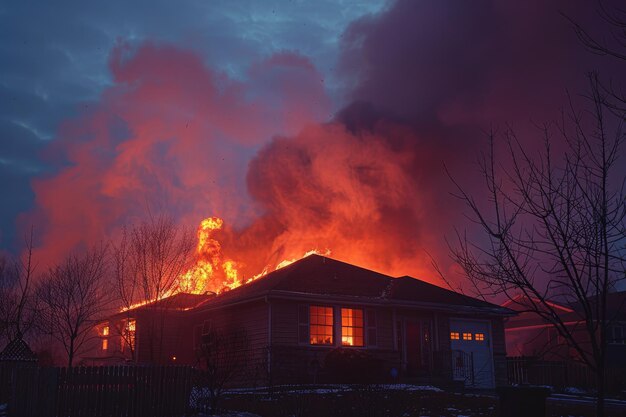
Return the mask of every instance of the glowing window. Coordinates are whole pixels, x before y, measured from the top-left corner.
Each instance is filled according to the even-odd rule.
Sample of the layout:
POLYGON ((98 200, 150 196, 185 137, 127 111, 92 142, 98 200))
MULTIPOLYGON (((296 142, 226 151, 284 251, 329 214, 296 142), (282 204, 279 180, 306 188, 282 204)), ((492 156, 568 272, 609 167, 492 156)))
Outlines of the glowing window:
POLYGON ((109 326, 107 325, 102 328, 102 335, 104 336, 108 336, 109 334, 109 326))
POLYGON ((484 333, 476 333, 474 336, 474 340, 479 341, 484 341, 484 333))
POLYGON ((129 319, 126 323, 124 330, 124 335, 123 336, 125 343, 129 346, 131 350, 135 350, 136 338, 136 321, 133 319, 129 319))
POLYGON ((102 350, 108 350, 108 339, 103 339, 102 342, 102 350))
POLYGON ((342 308, 341 313, 342 325, 341 329, 342 333, 342 345, 347 346, 364 346, 364 329, 363 310, 359 309, 342 308))
POLYGON ((310 344, 314 344, 333 345, 333 307, 310 306, 310 329, 309 336, 310 344))
POLYGON ((467 341, 471 341, 472 339, 472 333, 462 333, 462 340, 467 341))
POLYGON ((458 332, 451 332, 450 335, 450 339, 453 340, 459 340, 460 338, 460 333, 458 332))

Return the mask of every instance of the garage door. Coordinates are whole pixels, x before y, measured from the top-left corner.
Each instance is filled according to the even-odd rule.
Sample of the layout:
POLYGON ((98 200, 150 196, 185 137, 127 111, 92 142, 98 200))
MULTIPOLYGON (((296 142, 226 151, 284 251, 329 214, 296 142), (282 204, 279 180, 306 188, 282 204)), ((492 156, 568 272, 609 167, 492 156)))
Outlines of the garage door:
POLYGON ((452 354, 453 368, 455 379, 463 379, 467 386, 472 386, 478 388, 494 388, 493 362, 490 336, 490 329, 489 322, 458 319, 451 319, 450 324, 450 333, 452 354))

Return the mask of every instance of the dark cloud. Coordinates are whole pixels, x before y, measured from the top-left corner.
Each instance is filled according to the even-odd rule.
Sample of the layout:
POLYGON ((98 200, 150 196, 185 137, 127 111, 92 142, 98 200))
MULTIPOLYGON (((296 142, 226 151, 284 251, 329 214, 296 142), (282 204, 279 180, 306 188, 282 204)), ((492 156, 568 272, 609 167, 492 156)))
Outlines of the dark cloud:
POLYGON ((476 160, 486 144, 486 132, 493 127, 502 130, 512 125, 529 151, 543 139, 536 125, 556 121, 570 96, 580 110, 587 104, 581 96, 588 90, 586 72, 596 70, 608 77, 619 73, 619 64, 590 53, 581 44, 563 13, 596 32, 603 33, 604 23, 591 3, 533 1, 524 3, 487 1, 469 2, 460 0, 432 1, 398 0, 386 12, 354 22, 345 33, 340 71, 348 103, 338 114, 334 122, 317 130, 305 130, 290 140, 276 139, 254 158, 248 172, 248 190, 265 212, 259 222, 273 225, 273 229, 254 224, 250 229, 263 231, 253 242, 272 242, 270 249, 287 257, 296 246, 301 253, 313 247, 329 247, 337 257, 392 273, 410 273, 436 280, 426 250, 447 270, 454 267, 449 261, 444 235, 452 236, 454 227, 468 224, 459 201, 451 196, 455 189, 443 165, 480 200, 482 195, 476 160))
POLYGON ((568 15, 601 36, 606 23, 597 15, 597 4, 593 2, 545 1, 518 2, 449 0, 434 2, 426 1, 400 0, 386 13, 352 23, 345 37, 341 71, 352 83, 346 93, 347 99, 369 102, 386 111, 414 122, 437 122, 445 125, 462 124, 479 124, 485 127, 495 123, 525 121, 530 119, 547 120, 554 117, 565 102, 567 89, 576 95, 586 90, 585 72, 593 70, 615 73, 615 63, 589 53, 578 40, 570 23, 562 14, 568 15))

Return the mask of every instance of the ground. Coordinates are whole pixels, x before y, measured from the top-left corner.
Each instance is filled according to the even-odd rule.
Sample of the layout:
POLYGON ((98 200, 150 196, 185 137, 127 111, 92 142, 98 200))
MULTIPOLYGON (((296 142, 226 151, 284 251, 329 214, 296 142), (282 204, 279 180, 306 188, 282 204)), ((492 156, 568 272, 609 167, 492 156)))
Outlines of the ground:
MULTIPOLYGON (((498 398, 494 392, 447 392, 431 386, 399 385, 371 386, 324 385, 326 386, 290 386, 276 387, 271 393, 265 389, 228 391, 220 404, 224 411, 219 416, 226 417, 317 417, 321 416, 368 417, 499 417, 498 398)), ((593 400, 587 397, 556 395, 547 401, 547 417, 591 417, 595 415, 593 400)), ((609 417, 626 417, 626 402, 609 402, 607 409, 609 417)))

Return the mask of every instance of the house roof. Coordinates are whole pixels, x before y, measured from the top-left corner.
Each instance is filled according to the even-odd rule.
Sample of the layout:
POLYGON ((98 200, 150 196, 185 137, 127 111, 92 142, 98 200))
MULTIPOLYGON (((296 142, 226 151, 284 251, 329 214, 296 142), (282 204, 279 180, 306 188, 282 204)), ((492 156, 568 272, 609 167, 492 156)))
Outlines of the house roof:
MULTIPOLYGON (((543 318, 529 311, 529 307, 525 307, 529 302, 527 297, 519 295, 510 300, 506 301, 502 306, 524 313, 506 323, 508 328, 524 327, 547 323, 543 318)), ((607 320, 612 321, 626 321, 626 291, 607 293, 606 307, 607 305, 607 320)), ((584 320, 585 314, 580 302, 568 303, 547 302, 558 315, 561 321, 568 323, 575 323, 584 320)), ((594 304, 596 297, 594 296, 588 298, 592 311, 595 311, 594 304)), ((547 308, 542 307, 541 303, 537 301, 538 307, 548 312, 547 308)))
POLYGON ((390 304, 419 304, 450 307, 454 306, 503 314, 512 314, 511 310, 483 301, 466 296, 408 276, 396 278, 320 255, 311 255, 288 266, 275 271, 262 278, 219 295, 202 303, 201 308, 233 303, 265 296, 274 297, 303 296, 350 297, 356 300, 390 304))
POLYGON ((208 292, 203 294, 180 293, 155 301, 139 305, 128 310, 121 311, 115 315, 120 316, 127 315, 129 311, 137 312, 160 309, 175 310, 189 310, 199 306, 204 302, 216 296, 215 293, 208 292))

